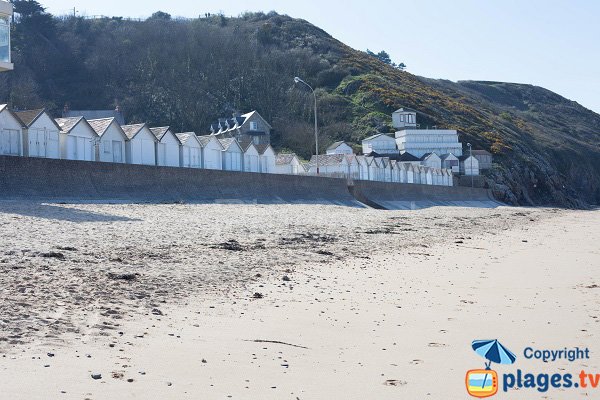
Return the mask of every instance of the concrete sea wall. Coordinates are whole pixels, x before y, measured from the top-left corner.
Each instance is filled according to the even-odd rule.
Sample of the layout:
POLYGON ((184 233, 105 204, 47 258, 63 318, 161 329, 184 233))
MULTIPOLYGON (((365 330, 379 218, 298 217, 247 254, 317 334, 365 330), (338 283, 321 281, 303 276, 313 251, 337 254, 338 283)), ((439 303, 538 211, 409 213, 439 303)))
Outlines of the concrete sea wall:
POLYGON ((495 200, 490 190, 486 189, 454 186, 455 187, 438 186, 415 184, 406 184, 364 181, 354 181, 350 191, 356 199, 374 208, 393 210, 406 210, 440 206, 484 207, 489 208, 497 207, 502 204, 495 200))
POLYGON ((344 179, 221 171, 196 169, 147 166, 81 161, 0 156, 0 199, 46 199, 70 201, 117 200, 144 202, 182 201, 204 203, 299 203, 332 204, 348 206, 363 206, 350 195, 344 179))
POLYGON ((19 157, 0 156, 0 200, 44 200, 73 202, 82 201, 184 202, 207 203, 245 203, 268 204, 286 203, 313 204, 327 204, 359 207, 368 206, 381 209, 415 209, 434 206, 460 206, 493 207, 499 205, 486 189, 359 181, 355 181, 349 185, 345 179, 320 177, 251 173, 197 169, 148 166, 93 162, 19 157))

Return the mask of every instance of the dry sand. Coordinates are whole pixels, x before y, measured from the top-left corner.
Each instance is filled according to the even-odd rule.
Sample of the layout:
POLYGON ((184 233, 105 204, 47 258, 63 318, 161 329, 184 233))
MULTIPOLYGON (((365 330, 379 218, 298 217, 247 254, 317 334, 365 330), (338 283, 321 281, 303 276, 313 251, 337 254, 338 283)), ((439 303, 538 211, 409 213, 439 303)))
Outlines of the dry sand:
MULTIPOLYGON (((237 205, 59 204, 0 202, 0 399, 391 399, 406 398, 465 399, 464 377, 466 370, 483 367, 483 360, 469 348, 473 339, 498 338, 519 357, 515 366, 496 366, 499 373, 516 371, 578 373, 582 367, 600 374, 599 318, 600 314, 600 212, 504 208, 495 209, 435 208, 418 211, 384 211, 327 206, 237 205), (538 348, 590 347, 591 360, 547 363, 521 357, 526 346, 538 348)), ((600 388, 541 392, 530 390, 510 391, 510 398, 597 398, 600 388)))

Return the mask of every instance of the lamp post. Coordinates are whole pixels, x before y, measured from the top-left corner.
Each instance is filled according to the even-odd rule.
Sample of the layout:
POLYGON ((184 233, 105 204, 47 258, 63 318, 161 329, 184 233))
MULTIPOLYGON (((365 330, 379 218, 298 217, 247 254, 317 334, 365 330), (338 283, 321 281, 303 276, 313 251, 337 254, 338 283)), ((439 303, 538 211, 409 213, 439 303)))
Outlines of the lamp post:
POLYGON ((471 182, 471 186, 473 189, 474 185, 473 170, 473 165, 472 160, 473 162, 472 153, 472 147, 471 143, 467 143, 468 149, 469 147, 470 159, 470 166, 471 182))
POLYGON ((295 77, 294 80, 295 83, 301 83, 307 86, 312 92, 314 99, 314 120, 315 142, 315 148, 316 174, 319 175, 319 155, 318 136, 317 113, 317 101, 316 94, 313 88, 307 83, 299 77, 295 77))

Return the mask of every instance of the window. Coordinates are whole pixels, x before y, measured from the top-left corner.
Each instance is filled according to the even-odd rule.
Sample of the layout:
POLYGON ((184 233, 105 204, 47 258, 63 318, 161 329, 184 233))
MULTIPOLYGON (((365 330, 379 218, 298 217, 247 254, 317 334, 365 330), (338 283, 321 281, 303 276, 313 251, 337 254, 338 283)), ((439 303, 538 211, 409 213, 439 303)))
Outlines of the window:
POLYGON ((256 131, 258 130, 258 126, 257 122, 253 121, 251 121, 250 124, 250 130, 252 131, 256 131))
POLYGON ((0 17, 0 62, 10 62, 10 27, 9 20, 8 16, 2 15, 0 17))
POLYGON ((107 154, 111 153, 111 143, 107 141, 103 143, 103 151, 106 155, 107 154))

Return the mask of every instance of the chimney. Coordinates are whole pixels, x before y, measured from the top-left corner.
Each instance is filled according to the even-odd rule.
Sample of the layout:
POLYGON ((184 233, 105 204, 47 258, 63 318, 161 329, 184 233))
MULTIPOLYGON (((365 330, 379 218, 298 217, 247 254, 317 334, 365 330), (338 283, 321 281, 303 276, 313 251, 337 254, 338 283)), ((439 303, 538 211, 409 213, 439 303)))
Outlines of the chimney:
POLYGON ((69 105, 68 103, 65 103, 63 110, 63 117, 67 117, 68 114, 70 110, 69 105))
POLYGON ((241 117, 242 114, 240 113, 242 112, 236 111, 232 113, 233 118, 241 117))

